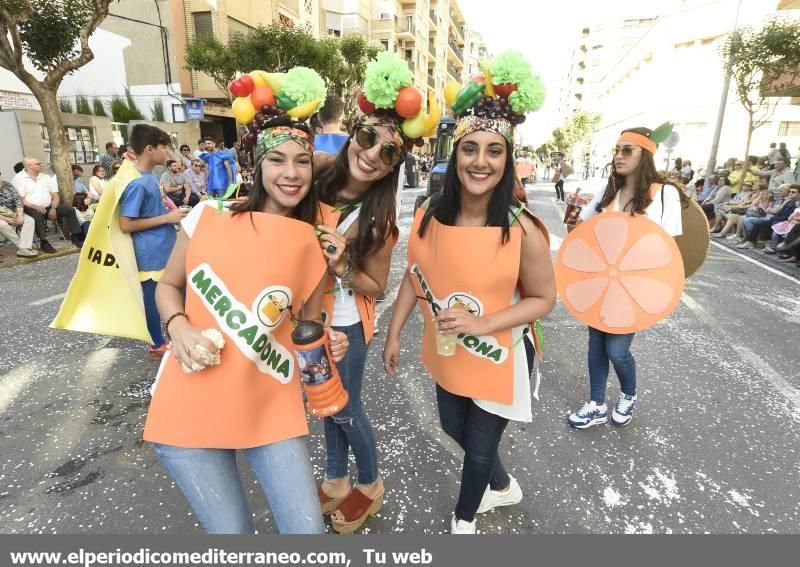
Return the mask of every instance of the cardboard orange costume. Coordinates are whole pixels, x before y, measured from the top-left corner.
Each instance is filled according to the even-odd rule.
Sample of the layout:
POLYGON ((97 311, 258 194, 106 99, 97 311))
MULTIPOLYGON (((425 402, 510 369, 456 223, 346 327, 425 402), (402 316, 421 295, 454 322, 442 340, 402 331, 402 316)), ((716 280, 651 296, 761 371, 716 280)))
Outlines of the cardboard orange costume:
MULTIPOLYGON (((363 327, 365 343, 369 344, 374 334, 375 322, 375 298, 366 296, 355 291, 356 303, 363 327)), ((323 305, 326 326, 331 324, 335 307, 335 297, 333 291, 337 283, 333 276, 327 275, 323 305)), ((342 211, 324 203, 320 203, 320 223, 330 227, 337 227, 342 211)), ((391 236, 393 240, 392 245, 396 243, 399 231, 395 230, 391 236)))
POLYGON ((221 364, 193 374, 184 373, 175 357, 169 353, 162 364, 145 425, 144 440, 187 448, 251 448, 308 434, 299 378, 291 340, 292 322, 289 307, 299 308, 310 296, 321 280, 326 268, 313 227, 299 221, 265 213, 234 215, 205 208, 188 247, 186 264, 187 282, 185 311, 192 325, 201 329, 212 327, 219 328, 227 340, 221 354, 221 364))
MULTIPOLYGON (((558 293, 568 310, 579 320, 596 329, 613 334, 627 334, 647 329, 669 315, 678 305, 684 285, 684 269, 680 251, 674 239, 657 223, 644 216, 614 211, 613 201, 608 210, 579 225, 565 239, 557 255, 555 270, 558 293)), ((656 184, 651 187, 651 199, 662 187, 656 184)))
MULTIPOLYGON (((422 361, 437 383, 446 390, 456 395, 506 404, 513 403, 514 372, 528 372, 527 368, 514 368, 512 348, 524 348, 523 344, 513 345, 511 328, 488 336, 478 337, 459 334, 455 355, 448 357, 438 356, 436 349, 434 310, 460 306, 482 317, 511 307, 518 285, 522 235, 521 227, 512 225, 508 242, 501 245, 501 227, 460 227, 443 225, 431 217, 423 239, 417 235, 425 211, 422 207, 417 210, 408 243, 408 267, 418 298, 425 322, 422 345, 422 361)), ((537 226, 547 239, 547 230, 535 219, 537 226)))

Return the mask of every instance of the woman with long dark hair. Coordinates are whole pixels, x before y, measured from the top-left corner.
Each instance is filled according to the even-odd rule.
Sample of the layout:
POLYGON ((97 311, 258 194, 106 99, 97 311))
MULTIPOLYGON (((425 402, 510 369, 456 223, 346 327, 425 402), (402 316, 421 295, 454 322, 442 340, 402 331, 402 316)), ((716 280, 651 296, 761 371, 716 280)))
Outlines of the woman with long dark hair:
MULTIPOLYGON (((217 201, 207 201, 192 210, 181 223, 182 230, 155 294, 170 346, 154 386, 144 434, 208 533, 253 533, 255 528, 236 462, 237 449, 244 453, 266 494, 279 533, 324 533, 324 528, 306 442, 308 431, 291 336, 293 317, 320 320, 325 266, 313 228, 318 204, 313 189, 313 138, 307 125, 285 115, 260 119, 250 130, 257 163, 254 187, 247 200, 225 211, 217 201)), ((340 359, 346 350, 346 336, 329 331, 333 357, 340 359)), ((292 70, 285 76, 285 89, 292 85, 292 70)), ((270 114, 280 114, 278 109, 268 108, 270 114)), ((295 100, 298 106, 311 101, 295 100)))
MULTIPOLYGON (((549 313, 555 304, 556 290, 546 228, 514 196, 516 178, 513 155, 513 127, 540 104, 539 84, 521 55, 511 52, 497 55, 490 68, 496 84, 516 84, 518 96, 499 96, 487 87, 480 102, 461 111, 454 134, 454 144, 442 191, 417 211, 409 242, 407 270, 394 306, 384 353, 384 367, 391 376, 397 372, 400 359, 400 332, 418 301, 425 321, 421 359, 436 382, 436 394, 441 426, 464 450, 459 496, 451 520, 451 534, 476 534, 476 514, 518 503, 523 498, 519 483, 507 472, 497 450, 509 421, 532 421, 530 378, 534 362, 533 322, 549 313)), ((452 107, 461 109, 457 98, 452 107)))
POLYGON ((346 334, 350 345, 347 355, 337 366, 343 384, 349 395, 349 402, 342 411, 324 420, 326 455, 325 478, 318 490, 323 513, 331 512, 332 525, 339 533, 350 533, 360 528, 369 516, 381 509, 385 487, 379 473, 375 436, 361 399, 367 349, 374 333, 375 317, 375 298, 383 292, 388 280, 392 250, 399 234, 396 225, 396 195, 399 171, 414 140, 407 135, 406 123, 394 110, 398 85, 411 89, 411 74, 406 63, 394 53, 381 53, 376 60, 368 64, 362 97, 368 101, 361 108, 369 112, 360 118, 332 164, 317 178, 315 187, 320 200, 320 245, 328 260, 330 276, 325 298, 325 311, 333 328, 346 334), (348 462, 351 450, 356 462, 357 482, 351 487, 348 462))
MULTIPOLYGON (((632 215, 643 215, 657 223, 672 237, 682 234, 681 210, 683 197, 679 189, 668 183, 657 172, 654 160, 657 143, 651 139, 653 131, 646 128, 631 128, 622 132, 614 150, 613 169, 604 192, 599 190, 592 202, 583 209, 579 221, 584 221, 607 210, 626 212, 632 215)), ((590 398, 581 409, 569 416, 568 421, 573 428, 583 429, 608 422, 608 411, 605 400, 610 361, 613 365, 621 385, 621 393, 612 413, 612 423, 623 427, 631 421, 637 401, 636 364, 630 349, 635 333, 613 334, 589 327, 589 343, 588 358, 590 385, 590 398)))

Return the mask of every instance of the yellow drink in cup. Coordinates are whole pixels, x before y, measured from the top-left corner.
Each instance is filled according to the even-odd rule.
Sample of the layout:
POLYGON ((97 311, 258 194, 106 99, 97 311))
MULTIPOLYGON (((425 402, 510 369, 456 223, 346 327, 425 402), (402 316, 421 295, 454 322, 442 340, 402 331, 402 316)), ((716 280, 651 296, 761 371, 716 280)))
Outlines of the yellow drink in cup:
POLYGON ((455 353, 458 335, 454 334, 443 334, 437 330, 435 334, 436 342, 437 354, 441 356, 453 356, 455 353))

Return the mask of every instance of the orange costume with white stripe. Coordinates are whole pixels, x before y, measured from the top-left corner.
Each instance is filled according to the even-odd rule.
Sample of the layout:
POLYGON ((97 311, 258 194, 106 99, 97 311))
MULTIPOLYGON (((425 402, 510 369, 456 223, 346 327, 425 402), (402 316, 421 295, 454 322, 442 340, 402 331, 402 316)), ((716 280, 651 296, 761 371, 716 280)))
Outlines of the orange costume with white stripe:
POLYGON ((144 433, 144 440, 179 447, 240 449, 260 446, 308 434, 298 371, 291 341, 292 321, 291 306, 297 311, 310 296, 321 280, 326 268, 313 227, 300 221, 265 213, 246 213, 235 216, 228 212, 219 213, 211 207, 205 207, 189 244, 186 262, 187 281, 185 310, 192 325, 200 329, 215 327, 223 333, 226 343, 220 354, 221 364, 193 374, 184 373, 174 356, 168 354, 163 361, 154 389, 144 433))

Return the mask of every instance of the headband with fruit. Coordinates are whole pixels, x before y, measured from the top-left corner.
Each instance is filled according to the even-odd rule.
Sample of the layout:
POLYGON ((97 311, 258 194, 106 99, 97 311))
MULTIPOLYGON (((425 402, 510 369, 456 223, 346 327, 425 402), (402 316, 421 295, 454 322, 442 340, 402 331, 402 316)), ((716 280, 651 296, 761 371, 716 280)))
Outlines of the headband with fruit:
POLYGON ((544 87, 539 77, 532 72, 530 64, 519 52, 507 51, 499 54, 490 62, 484 60, 479 63, 484 74, 475 76, 463 87, 455 81, 449 82, 445 88, 445 99, 458 119, 454 135, 454 142, 475 131, 490 131, 501 135, 513 146, 513 128, 525 121, 525 114, 539 109, 544 101, 544 87))
POLYGON ((313 137, 304 121, 317 111, 324 101, 326 94, 325 83, 315 70, 304 67, 296 67, 285 73, 268 73, 258 70, 249 73, 232 82, 229 88, 232 94, 237 96, 232 105, 232 112, 239 122, 247 125, 248 132, 242 140, 246 146, 255 147, 255 158, 258 163, 268 151, 289 140, 295 141, 310 153, 313 153, 313 137))
POLYGON ((423 146, 422 137, 434 136, 441 116, 441 111, 432 92, 429 93, 429 107, 426 111, 422 93, 412 85, 413 76, 406 61, 394 52, 381 52, 367 65, 363 87, 359 92, 357 98, 359 107, 366 117, 359 121, 363 124, 376 124, 388 126, 398 132, 406 149, 412 145, 423 146))
POLYGON ((655 155, 658 145, 667 140, 673 131, 674 125, 670 122, 665 122, 659 126, 648 135, 639 133, 631 130, 624 130, 620 136, 620 140, 628 141, 655 155))

